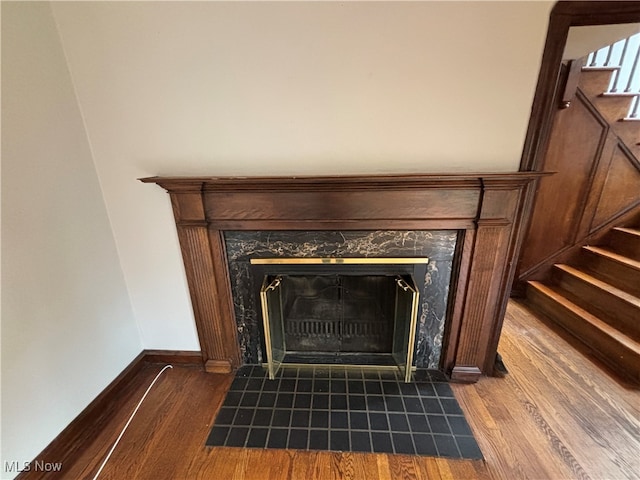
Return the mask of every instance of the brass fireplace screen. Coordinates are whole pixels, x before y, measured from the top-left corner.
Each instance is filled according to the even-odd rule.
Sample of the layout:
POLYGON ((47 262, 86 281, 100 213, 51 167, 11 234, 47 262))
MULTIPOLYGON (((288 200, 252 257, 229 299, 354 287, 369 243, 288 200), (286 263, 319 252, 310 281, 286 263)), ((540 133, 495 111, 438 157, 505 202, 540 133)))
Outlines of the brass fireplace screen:
POLYGON ((416 283, 416 278, 423 279, 428 258, 262 258, 250 260, 252 264, 261 267, 262 281, 260 293, 264 331, 264 339, 269 377, 273 380, 282 363, 331 363, 394 366, 400 369, 406 381, 410 381, 414 356, 421 282, 416 283))

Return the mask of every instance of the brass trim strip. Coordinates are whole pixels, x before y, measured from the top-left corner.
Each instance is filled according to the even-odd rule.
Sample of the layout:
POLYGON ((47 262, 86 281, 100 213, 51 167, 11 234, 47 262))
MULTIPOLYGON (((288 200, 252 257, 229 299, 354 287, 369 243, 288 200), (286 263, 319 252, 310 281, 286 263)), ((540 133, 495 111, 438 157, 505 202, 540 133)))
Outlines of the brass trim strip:
POLYGON ((275 290, 280 284, 280 276, 267 285, 267 277, 265 277, 260 293, 260 297, 262 310, 263 324, 265 336, 265 346, 267 358, 268 370, 269 378, 273 380, 278 369, 279 365, 274 356, 274 351, 271 338, 270 322, 268 306, 267 292, 270 290, 275 290))
MULTIPOLYGON (((364 369, 398 371, 398 365, 380 365, 358 364, 334 364, 312 363, 283 363, 279 364, 281 369, 294 368, 302 368, 306 369, 321 368, 333 368, 338 369, 338 368, 347 370, 352 369, 364 369)), ((410 370, 412 372, 418 371, 416 366, 412 366, 410 370)), ((268 369, 268 363, 262 363, 261 366, 266 369, 268 369)))
POLYGON ((411 368, 413 364, 413 360, 415 351, 415 341, 418 317, 419 299, 420 295, 419 291, 408 285, 407 285, 413 294, 412 309, 410 319, 410 329, 407 350, 407 361, 405 369, 405 383, 409 383, 411 380, 411 368))
POLYGON ((302 257, 288 258, 255 258, 250 260, 250 263, 255 265, 276 264, 427 264, 430 260, 426 257, 410 257, 382 258, 378 257, 374 258, 333 257, 314 257, 300 258, 302 257))

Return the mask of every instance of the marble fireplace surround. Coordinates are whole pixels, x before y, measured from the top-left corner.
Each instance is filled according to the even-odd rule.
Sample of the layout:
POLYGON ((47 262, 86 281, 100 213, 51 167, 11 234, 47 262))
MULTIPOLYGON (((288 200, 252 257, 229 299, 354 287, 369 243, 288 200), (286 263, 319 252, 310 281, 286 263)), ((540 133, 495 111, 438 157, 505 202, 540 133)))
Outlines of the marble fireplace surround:
POLYGON ((242 364, 225 241, 225 232, 312 231, 403 231, 454 230, 459 233, 450 286, 451 294, 441 344, 440 369, 454 381, 473 382, 493 372, 499 337, 513 273, 512 262, 522 227, 522 206, 526 190, 541 174, 530 171, 504 174, 339 176, 319 177, 151 177, 140 179, 143 183, 155 183, 167 190, 171 198, 205 369, 210 372, 231 372, 242 364))

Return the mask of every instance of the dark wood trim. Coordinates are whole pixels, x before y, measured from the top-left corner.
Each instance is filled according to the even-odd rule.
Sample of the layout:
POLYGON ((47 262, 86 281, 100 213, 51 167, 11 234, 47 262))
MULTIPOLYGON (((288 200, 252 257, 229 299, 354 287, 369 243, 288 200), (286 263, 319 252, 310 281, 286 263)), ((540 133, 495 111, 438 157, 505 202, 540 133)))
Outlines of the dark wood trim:
POLYGON ((206 361, 204 366, 205 370, 210 373, 229 373, 232 369, 237 367, 234 364, 233 367, 228 360, 216 360, 210 359, 206 361))
POLYGON ((450 376, 451 380, 458 383, 473 383, 477 382, 482 375, 482 371, 478 367, 472 366, 457 366, 453 368, 450 376))
POLYGON ((346 230, 411 228, 416 229, 454 229, 465 232, 451 318, 447 330, 443 369, 449 374, 457 367, 483 374, 492 374, 503 311, 510 288, 513 243, 520 227, 521 202, 528 185, 544 174, 519 172, 500 174, 350 176, 330 177, 253 177, 249 178, 191 177, 154 177, 140 180, 146 183, 157 183, 170 193, 194 310, 195 319, 207 372, 226 372, 240 365, 240 361, 228 269, 223 240, 224 229, 257 230, 319 230, 328 228, 346 230))
POLYGON ((475 239, 475 229, 470 229, 458 232, 458 239, 454 258, 453 273, 450 287, 454 293, 452 296, 453 302, 450 301, 448 315, 447 315, 450 320, 445 327, 441 357, 441 368, 446 372, 451 372, 454 368, 457 351, 457 340, 460 335, 461 322, 464 311, 465 297, 471 264, 471 256, 473 252, 473 247, 475 239))
MULTIPOLYGON (((84 450, 111 420, 118 411, 122 402, 126 401, 138 387, 138 378, 143 367, 149 363, 163 363, 202 367, 202 353, 198 351, 142 350, 130 363, 80 414, 73 419, 67 427, 57 436, 48 445, 31 463, 40 462, 62 463, 66 467, 74 463, 84 450)), ((45 472, 25 471, 18 475, 16 479, 27 478, 49 478, 50 473, 45 472)))
MULTIPOLYGON (((221 231, 232 230, 299 230, 301 225, 305 224, 304 230, 310 231, 333 230, 351 230, 355 228, 365 230, 376 230, 382 220, 388 229, 397 230, 431 229, 462 230, 474 227, 474 217, 469 218, 425 219, 412 219, 400 220, 393 218, 382 218, 378 220, 342 220, 338 221, 332 220, 238 220, 210 221, 210 228, 221 231)), ((183 226, 181 221, 178 226, 183 226)))
POLYGON ((445 328, 442 344, 441 364, 442 370, 450 374, 454 370, 458 353, 458 346, 460 339, 460 331, 462 327, 465 303, 467 296, 467 291, 471 269, 471 263, 476 232, 474 228, 458 233, 458 243, 456 246, 456 254, 450 288, 454 290, 453 297, 453 301, 450 305, 449 321, 445 328))
MULTIPOLYGON (((271 177, 267 176, 245 177, 214 177, 158 176, 139 178, 140 182, 157 184, 169 192, 177 194, 205 194, 209 192, 222 192, 235 193, 247 191, 306 192, 310 189, 314 191, 325 191, 390 190, 421 189, 467 190, 474 187, 480 187, 483 181, 507 184, 520 181, 524 178, 521 172, 489 173, 475 172, 471 173, 451 174, 445 173, 435 174, 371 175, 310 176, 285 176, 271 177)), ((199 207, 195 203, 190 206, 198 213, 199 207)), ((195 196, 191 199, 195 202, 195 196)))
POLYGON ((143 350, 144 357, 143 361, 150 363, 156 363, 175 364, 187 366, 187 365, 201 367, 204 365, 202 353, 201 351, 188 351, 166 350, 143 350))
POLYGON ((559 1, 554 7, 552 11, 552 16, 566 17, 571 26, 581 26, 630 23, 640 22, 640 7, 636 0, 623 1, 607 0, 602 1, 559 1))
POLYGON ((551 13, 544 50, 530 117, 528 129, 525 139, 520 167, 520 171, 540 171, 543 163, 555 112, 557 105, 558 89, 562 64, 562 57, 567 38, 570 25, 570 19, 563 15, 554 14, 557 5, 551 13))
POLYGON ((573 59, 568 61, 565 75, 564 76, 564 87, 562 91, 561 99, 559 107, 562 108, 568 108, 571 104, 576 93, 582 69, 585 63, 585 58, 580 59, 573 59))

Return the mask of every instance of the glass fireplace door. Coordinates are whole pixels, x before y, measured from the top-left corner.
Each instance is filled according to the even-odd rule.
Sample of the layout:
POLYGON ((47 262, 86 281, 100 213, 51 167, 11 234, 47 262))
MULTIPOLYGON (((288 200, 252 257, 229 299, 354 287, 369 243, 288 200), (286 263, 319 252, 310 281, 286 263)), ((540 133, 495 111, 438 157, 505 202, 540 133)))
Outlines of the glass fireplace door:
POLYGON ((283 314, 281 294, 281 289, 282 277, 278 276, 266 276, 262 285, 260 292, 264 326, 267 361, 269 378, 273 380, 284 358, 286 350, 284 339, 283 314))
POLYGON ((265 352, 269 377, 273 379, 282 363, 303 364, 360 365, 387 367, 397 366, 408 383, 411 379, 419 311, 419 288, 415 281, 425 277, 427 258, 292 258, 251 259, 252 265, 261 265, 257 273, 262 275, 260 294, 264 330, 265 352))
POLYGON ((397 364, 404 376, 405 382, 409 382, 411 378, 417 323, 417 317, 419 301, 419 293, 411 276, 406 276, 402 277, 398 276, 396 279, 396 300, 392 355, 397 364))

